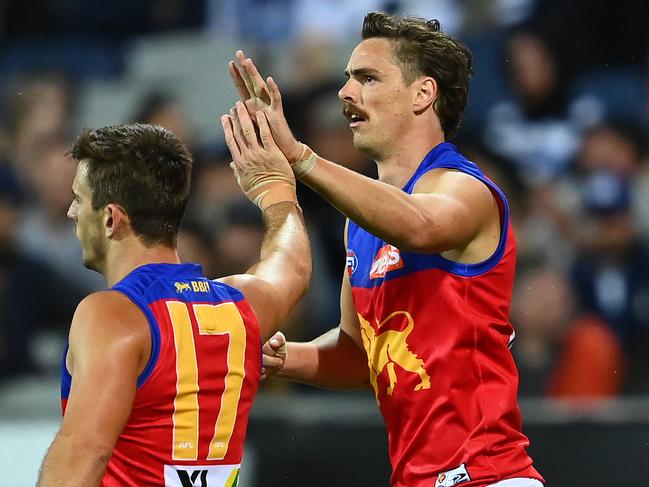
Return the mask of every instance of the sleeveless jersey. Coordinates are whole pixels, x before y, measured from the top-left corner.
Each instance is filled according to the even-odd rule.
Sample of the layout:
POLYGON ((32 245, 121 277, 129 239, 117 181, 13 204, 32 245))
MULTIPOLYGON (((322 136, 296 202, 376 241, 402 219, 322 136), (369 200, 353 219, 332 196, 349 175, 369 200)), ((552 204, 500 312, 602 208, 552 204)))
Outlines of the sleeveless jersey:
POLYGON ((499 188, 485 176, 477 166, 463 157, 451 143, 442 143, 430 151, 403 190, 410 194, 421 176, 434 168, 445 168, 468 173, 488 186, 498 204, 501 218, 501 237, 496 251, 490 258, 478 264, 463 264, 450 261, 438 254, 404 252, 367 232, 350 220, 348 228, 347 270, 351 282, 353 299, 361 326, 360 332, 368 358, 371 382, 388 431, 389 450, 393 472, 391 482, 394 487, 483 486, 506 478, 527 477, 541 479, 525 449, 529 442, 521 432, 521 418, 517 403, 518 374, 508 346, 515 335, 509 317, 515 267, 515 245, 506 198, 499 188))
MULTIPOLYGON (((147 317, 151 334, 151 354, 147 364, 137 381, 137 390, 129 419, 118 439, 101 485, 105 487, 184 487, 188 486, 231 487, 237 484, 250 408, 260 380, 261 368, 261 342, 257 318, 239 290, 203 277, 200 266, 193 264, 149 264, 137 268, 112 288, 126 295, 147 317)), ((64 415, 72 378, 66 369, 64 356, 62 371, 62 402, 64 415)))

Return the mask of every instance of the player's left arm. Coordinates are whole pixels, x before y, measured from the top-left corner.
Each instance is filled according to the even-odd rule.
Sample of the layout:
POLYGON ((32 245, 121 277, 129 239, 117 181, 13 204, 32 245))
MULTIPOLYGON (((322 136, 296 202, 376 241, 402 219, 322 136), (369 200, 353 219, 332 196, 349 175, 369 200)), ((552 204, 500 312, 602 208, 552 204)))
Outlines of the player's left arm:
POLYGON ((482 233, 491 232, 490 238, 498 238, 498 232, 493 232, 494 224, 498 214, 494 198, 487 186, 476 178, 458 171, 446 169, 434 169, 423 175, 416 184, 412 194, 407 194, 397 187, 369 178, 318 156, 313 169, 301 179, 340 211, 367 231, 405 251, 436 253, 456 249, 462 250, 482 233))
POLYGON ((75 313, 70 330, 68 364, 73 377, 65 415, 61 426, 44 460, 38 484, 39 487, 65 486, 70 487, 90 487, 99 485, 116 442, 130 414, 136 390, 137 377, 148 359, 150 346, 150 335, 145 315, 126 296, 114 291, 103 291, 89 296, 80 303, 75 313))

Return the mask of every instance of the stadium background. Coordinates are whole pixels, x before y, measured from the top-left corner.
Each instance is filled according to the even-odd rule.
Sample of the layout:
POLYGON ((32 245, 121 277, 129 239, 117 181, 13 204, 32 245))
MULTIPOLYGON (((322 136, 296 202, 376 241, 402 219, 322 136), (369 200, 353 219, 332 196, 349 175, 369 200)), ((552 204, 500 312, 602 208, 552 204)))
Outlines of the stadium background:
MULTIPOLYGON (((237 98, 226 71, 235 50, 242 47, 282 88, 288 117, 297 135, 321 154, 371 176, 374 168, 354 149, 336 97, 350 50, 358 40, 363 13, 374 9, 439 18, 445 30, 459 37, 473 49, 475 74, 464 124, 454 142, 503 186, 510 198, 519 246, 519 265, 512 315, 518 333, 513 351, 521 372, 520 396, 532 455, 551 486, 645 485, 649 476, 649 280, 648 42, 649 7, 646 1, 571 0, 327 0, 0 0, 0 487, 33 486, 42 457, 59 423, 57 373, 71 315, 79 298, 103 286, 101 278, 82 268, 71 224, 65 220, 74 168, 64 155, 78 129, 136 120, 165 124, 190 145, 196 157, 192 199, 180 240, 182 258, 201 262, 210 276, 241 272, 255 259, 262 233, 259 215, 240 195, 231 176, 218 118, 237 98)), ((264 384, 252 418, 241 486, 389 485, 385 432, 373 400, 367 392, 334 393, 273 381, 264 384)), ((344 260, 341 217, 306 189, 300 194, 312 238, 315 261, 312 289, 284 329, 291 339, 311 339, 337 322, 337 289, 344 260)))

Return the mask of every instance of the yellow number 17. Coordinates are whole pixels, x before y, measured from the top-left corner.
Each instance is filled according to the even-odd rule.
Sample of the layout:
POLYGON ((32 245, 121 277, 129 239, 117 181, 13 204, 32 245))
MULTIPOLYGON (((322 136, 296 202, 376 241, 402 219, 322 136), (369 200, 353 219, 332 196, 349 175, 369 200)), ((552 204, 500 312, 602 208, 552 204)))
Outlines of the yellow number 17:
POLYGON ((174 402, 173 425, 173 460, 198 460, 199 423, 198 380, 198 366, 189 310, 194 312, 200 335, 228 335, 227 365, 228 369, 218 417, 215 424, 213 437, 210 443, 207 460, 219 460, 225 457, 235 424, 242 385, 245 375, 246 330, 241 314, 234 303, 228 302, 217 305, 207 304, 190 304, 179 301, 168 301, 167 305, 174 333, 174 339, 176 351, 177 391, 174 402))

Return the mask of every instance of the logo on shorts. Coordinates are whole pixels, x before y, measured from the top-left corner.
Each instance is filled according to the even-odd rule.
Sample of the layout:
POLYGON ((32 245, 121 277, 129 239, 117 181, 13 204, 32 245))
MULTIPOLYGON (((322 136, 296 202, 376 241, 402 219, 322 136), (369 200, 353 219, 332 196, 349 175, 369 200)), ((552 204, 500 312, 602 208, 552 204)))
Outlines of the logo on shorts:
POLYGON ((390 271, 402 268, 404 265, 398 249, 392 245, 386 244, 378 252, 370 270, 370 279, 385 277, 386 273, 390 271))
POLYGON ((460 484, 470 481, 471 479, 467 471, 465 464, 463 462, 459 467, 439 474, 435 483, 435 487, 453 487, 460 484))
POLYGON ((348 248, 347 252, 346 261, 346 265, 348 276, 351 276, 355 271, 358 265, 358 259, 354 251, 348 248))

